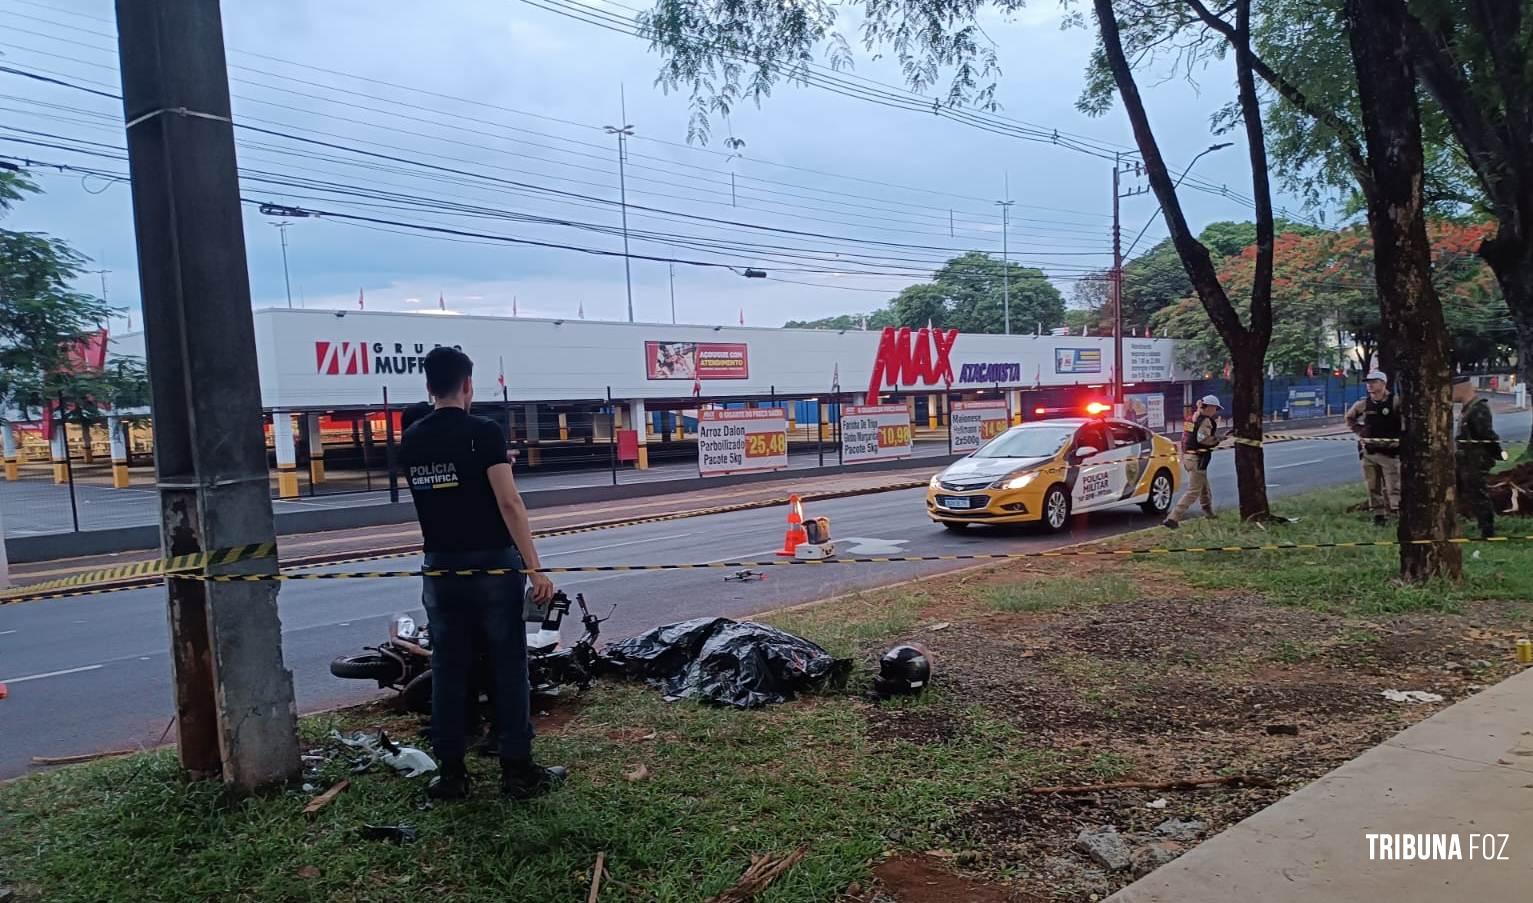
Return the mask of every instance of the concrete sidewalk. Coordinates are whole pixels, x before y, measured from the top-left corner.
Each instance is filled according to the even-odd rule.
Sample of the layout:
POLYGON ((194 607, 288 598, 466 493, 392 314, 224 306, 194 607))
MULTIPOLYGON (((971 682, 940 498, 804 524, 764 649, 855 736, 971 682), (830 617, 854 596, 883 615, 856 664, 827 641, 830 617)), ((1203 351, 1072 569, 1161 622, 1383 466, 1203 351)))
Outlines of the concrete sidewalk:
POLYGON ((1533 900, 1533 669, 1529 669, 1408 729, 1283 800, 1241 822, 1109 898, 1109 903, 1296 903, 1300 901, 1388 901, 1394 903, 1533 900), (1463 860, 1403 861, 1370 858, 1370 833, 1457 835, 1463 860), (1505 835, 1504 861, 1484 861, 1484 835, 1505 835), (1471 834, 1477 839, 1471 860, 1471 834))

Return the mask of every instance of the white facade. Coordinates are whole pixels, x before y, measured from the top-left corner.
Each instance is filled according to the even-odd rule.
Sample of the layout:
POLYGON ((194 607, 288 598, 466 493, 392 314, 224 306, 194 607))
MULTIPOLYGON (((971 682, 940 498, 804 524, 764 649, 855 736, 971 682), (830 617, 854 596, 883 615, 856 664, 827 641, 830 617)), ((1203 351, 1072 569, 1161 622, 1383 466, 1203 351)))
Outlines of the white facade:
MULTIPOLYGON (((503 372, 507 399, 519 402, 606 399, 666 399, 691 399, 697 377, 703 397, 760 396, 811 396, 830 392, 835 379, 844 393, 866 393, 880 345, 881 332, 696 326, 382 312, 268 309, 254 312, 260 389, 264 408, 284 410, 380 406, 386 386, 392 404, 406 404, 426 397, 419 359, 435 345, 457 345, 474 360, 476 394, 482 401, 500 399, 503 372), (668 378, 656 378, 656 354, 665 355, 668 378), (741 378, 716 378, 728 372, 741 378)), ((1103 337, 959 335, 951 343, 952 390, 1102 385, 1112 381, 1113 340, 1103 337)), ((1162 382, 1192 378, 1176 365, 1175 340, 1124 338, 1124 356, 1129 382, 1162 382)), ((946 380, 905 373, 898 389, 941 392, 946 380)), ((143 355, 143 334, 129 334, 113 341, 112 353, 143 355)))

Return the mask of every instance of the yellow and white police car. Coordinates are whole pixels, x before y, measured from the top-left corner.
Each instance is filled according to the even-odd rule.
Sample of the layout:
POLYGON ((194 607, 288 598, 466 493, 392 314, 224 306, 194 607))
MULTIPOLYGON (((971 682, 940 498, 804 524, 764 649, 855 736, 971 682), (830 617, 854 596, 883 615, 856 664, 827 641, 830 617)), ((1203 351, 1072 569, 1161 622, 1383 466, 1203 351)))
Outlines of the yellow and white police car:
POLYGON ((1169 509, 1181 480, 1175 443, 1130 421, 1096 417, 1055 419, 1016 425, 931 478, 927 495, 927 514, 950 530, 961 530, 972 524, 1009 524, 1040 521, 1050 532, 1065 529, 1072 514, 1137 503, 1147 512, 1162 518, 1169 509))

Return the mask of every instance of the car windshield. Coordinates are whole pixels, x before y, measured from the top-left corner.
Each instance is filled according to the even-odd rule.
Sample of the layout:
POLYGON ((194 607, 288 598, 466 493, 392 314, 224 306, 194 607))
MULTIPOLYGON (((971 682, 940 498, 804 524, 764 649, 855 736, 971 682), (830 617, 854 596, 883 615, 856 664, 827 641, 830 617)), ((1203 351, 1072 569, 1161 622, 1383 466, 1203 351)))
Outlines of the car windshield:
POLYGON ((1054 455, 1070 440, 1074 433, 1074 426, 1033 426, 1010 430, 997 437, 974 453, 974 457, 985 458, 1024 458, 1047 457, 1054 455))

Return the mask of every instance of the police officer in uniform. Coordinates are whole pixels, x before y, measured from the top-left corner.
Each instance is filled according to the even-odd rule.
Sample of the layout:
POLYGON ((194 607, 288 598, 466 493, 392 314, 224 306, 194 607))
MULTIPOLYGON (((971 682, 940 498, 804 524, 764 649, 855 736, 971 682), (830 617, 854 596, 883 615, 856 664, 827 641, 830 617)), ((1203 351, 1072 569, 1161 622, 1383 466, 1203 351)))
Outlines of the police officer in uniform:
POLYGON ((1365 376, 1366 395, 1349 408, 1345 415, 1346 425, 1363 440, 1359 444, 1363 472, 1375 525, 1387 524, 1388 516, 1398 516, 1400 496, 1400 440, 1403 434, 1403 426, 1397 398, 1388 388, 1387 375, 1374 369, 1365 376))
POLYGON ((1166 528, 1176 529, 1194 502, 1200 502, 1206 517, 1215 517, 1212 496, 1207 477, 1207 470, 1212 458, 1212 452, 1220 443, 1217 422, 1222 406, 1217 396, 1210 394, 1201 399, 1196 416, 1191 420, 1185 422, 1182 443, 1182 462, 1187 474, 1187 484, 1185 492, 1163 523, 1166 528))
MULTIPOLYGON (((441 770, 427 788, 435 799, 462 799, 468 795, 465 734, 471 672, 476 645, 487 653, 493 666, 493 700, 502 771, 501 794, 514 799, 528 799, 555 787, 567 776, 564 769, 538 766, 532 760, 532 735, 524 617, 524 567, 540 568, 525 507, 506 458, 504 433, 494 421, 469 414, 473 396, 472 361, 459 350, 440 346, 427 354, 424 364, 427 387, 435 402, 433 411, 406 429, 400 453, 421 527, 426 569, 507 569, 507 574, 424 577, 424 599, 432 640, 433 687, 431 736, 441 770)), ((527 575, 535 601, 550 600, 555 589, 546 574, 527 575)))
POLYGON ((1487 477, 1495 462, 1504 458, 1498 437, 1493 427, 1493 418, 1488 401, 1479 396, 1468 375, 1453 378, 1452 400, 1462 406, 1456 434, 1456 460, 1457 492, 1473 513, 1483 539, 1494 536, 1494 509, 1488 494, 1487 477))

